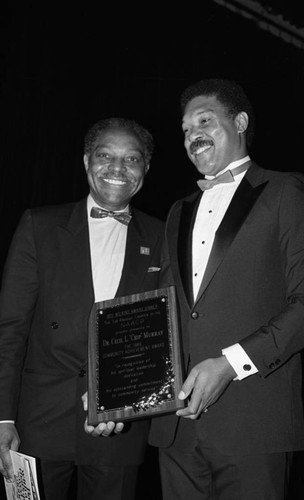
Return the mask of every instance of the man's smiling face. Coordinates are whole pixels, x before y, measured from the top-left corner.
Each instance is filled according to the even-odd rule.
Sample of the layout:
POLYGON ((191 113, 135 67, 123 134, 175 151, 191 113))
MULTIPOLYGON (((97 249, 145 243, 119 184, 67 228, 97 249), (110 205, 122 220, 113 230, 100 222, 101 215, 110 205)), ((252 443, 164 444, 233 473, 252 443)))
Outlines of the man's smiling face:
POLYGON ((247 117, 246 113, 239 113, 234 119, 229 115, 226 109, 215 96, 206 96, 202 95, 194 98, 188 103, 185 109, 182 126, 185 138, 184 144, 190 159, 200 173, 204 175, 215 175, 226 167, 230 163, 243 157, 246 153, 245 139, 242 134, 246 130, 247 124, 247 117))
POLYGON ((145 174, 150 166, 145 163, 144 146, 138 136, 129 130, 117 128, 114 128, 101 131, 95 142, 89 155, 85 153, 84 160, 91 195, 97 204, 111 211, 121 210, 127 206, 131 199, 139 190, 143 184, 145 174))

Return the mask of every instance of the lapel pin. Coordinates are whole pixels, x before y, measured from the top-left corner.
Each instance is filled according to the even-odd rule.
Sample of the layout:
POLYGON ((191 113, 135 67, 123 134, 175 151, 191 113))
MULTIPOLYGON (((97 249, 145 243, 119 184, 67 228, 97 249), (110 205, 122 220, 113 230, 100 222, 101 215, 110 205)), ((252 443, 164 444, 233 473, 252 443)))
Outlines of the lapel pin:
POLYGON ((142 247, 141 245, 140 250, 140 254, 146 255, 150 255, 150 248, 146 247, 142 247))

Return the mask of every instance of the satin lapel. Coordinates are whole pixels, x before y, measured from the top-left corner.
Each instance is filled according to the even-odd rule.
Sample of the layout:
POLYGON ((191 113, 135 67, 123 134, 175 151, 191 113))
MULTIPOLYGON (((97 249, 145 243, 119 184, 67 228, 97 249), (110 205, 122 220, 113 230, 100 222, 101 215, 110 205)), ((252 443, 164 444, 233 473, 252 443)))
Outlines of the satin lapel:
MULTIPOLYGON (((267 182, 260 184, 255 187, 244 177, 233 198, 219 227, 215 235, 214 241, 202 282, 198 293, 197 300, 199 299, 206 289, 219 267, 234 239, 258 198, 266 186, 267 182)), ((247 177, 252 178, 252 175, 251 175, 247 177)))
POLYGON ((118 289, 116 293, 116 297, 131 294, 131 290, 140 291, 141 284, 146 276, 153 251, 153 249, 156 243, 156 239, 154 235, 149 234, 146 227, 145 221, 141 219, 140 215, 134 208, 132 219, 128 226, 128 229, 125 256, 122 274, 118 289))
POLYGON ((75 205, 70 217, 66 224, 57 227, 57 231, 60 244, 60 260, 58 264, 60 272, 60 279, 63 284, 69 283, 69 293, 74 305, 78 303, 82 312, 84 306, 91 307, 94 301, 94 293, 93 289, 88 227, 86 207, 86 199, 75 205))
POLYGON ((169 242, 171 241, 170 255, 174 255, 177 251, 177 257, 176 259, 178 267, 177 277, 180 274, 182 286, 184 290, 185 296, 190 307, 193 302, 192 273, 192 232, 197 210, 201 197, 201 192, 196 192, 192 201, 184 201, 181 209, 180 218, 175 219, 175 225, 171 225, 171 238, 169 234, 169 242), (176 237, 173 236, 178 234, 178 242, 176 242, 176 237))

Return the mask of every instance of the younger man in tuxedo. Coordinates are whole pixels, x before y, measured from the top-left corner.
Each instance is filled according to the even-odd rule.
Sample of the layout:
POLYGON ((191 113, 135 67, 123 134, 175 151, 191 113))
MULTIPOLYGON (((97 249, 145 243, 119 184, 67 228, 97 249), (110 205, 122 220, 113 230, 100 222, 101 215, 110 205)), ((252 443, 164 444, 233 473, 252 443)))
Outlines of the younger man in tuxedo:
POLYGON ((189 158, 203 178, 198 181, 200 190, 174 204, 168 216, 166 227, 166 246, 179 301, 186 377, 180 395, 188 404, 175 415, 153 419, 150 442, 160 448, 160 465, 164 500, 282 500, 287 490, 292 452, 304 448, 304 431, 301 354, 304 343, 304 177, 298 173, 283 173, 258 167, 247 152, 253 136, 253 112, 249 101, 242 88, 232 80, 208 79, 197 82, 184 90, 181 100, 184 145, 189 158))

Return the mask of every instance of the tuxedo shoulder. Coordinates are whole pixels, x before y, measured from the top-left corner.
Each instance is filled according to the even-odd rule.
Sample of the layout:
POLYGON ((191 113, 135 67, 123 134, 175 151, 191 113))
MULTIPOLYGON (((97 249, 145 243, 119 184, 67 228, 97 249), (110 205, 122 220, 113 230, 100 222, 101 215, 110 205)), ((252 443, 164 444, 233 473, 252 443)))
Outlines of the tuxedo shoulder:
POLYGON ((255 164, 254 165, 254 169, 257 171, 263 172, 265 179, 279 182, 279 183, 288 181, 289 179, 292 183, 293 180, 299 180, 300 182, 304 182, 304 173, 299 171, 280 171, 272 169, 264 168, 261 167, 255 164))
POLYGON ((31 210, 33 214, 40 215, 47 215, 49 214, 54 215, 58 214, 71 213, 75 206, 79 204, 81 202, 70 202, 68 203, 60 204, 44 205, 32 208, 31 210))
POLYGON ((196 200, 201 196, 202 192, 202 191, 198 189, 190 194, 176 200, 172 205, 170 209, 170 211, 178 207, 184 203, 192 202, 196 200))
POLYGON ((294 193, 304 193, 304 174, 300 172, 294 171, 286 172, 274 171, 270 170, 265 172, 264 179, 267 183, 267 188, 264 194, 277 193, 273 196, 278 196, 285 191, 286 195, 290 192, 290 196, 294 193))
POLYGON ((63 221, 69 218, 71 214, 77 206, 83 205, 83 208, 85 208, 85 200, 80 202, 72 202, 64 204, 52 205, 40 206, 32 208, 26 211, 36 220, 39 221, 48 221, 46 220, 55 221, 63 221))

